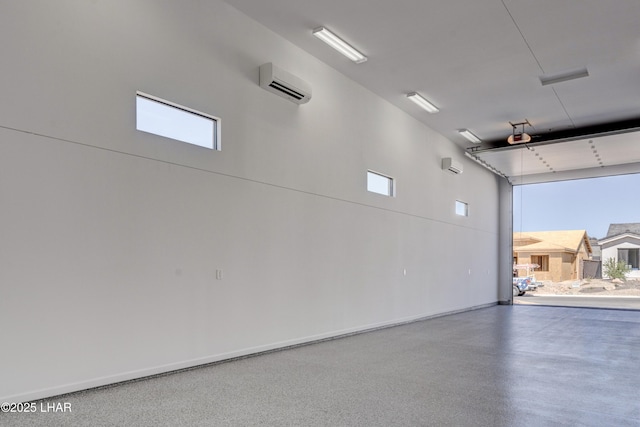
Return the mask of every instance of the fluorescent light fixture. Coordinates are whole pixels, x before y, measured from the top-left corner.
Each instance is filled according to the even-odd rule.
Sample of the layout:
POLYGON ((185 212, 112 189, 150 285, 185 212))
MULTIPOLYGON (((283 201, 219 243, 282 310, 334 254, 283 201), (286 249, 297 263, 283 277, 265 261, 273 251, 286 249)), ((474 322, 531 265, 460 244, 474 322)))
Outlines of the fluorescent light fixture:
POLYGON ((320 27, 313 30, 312 34, 332 47, 356 63, 361 63, 367 61, 367 57, 346 42, 324 27, 320 27))
POLYGON ((481 141, 478 137, 468 130, 466 129, 461 129, 457 131, 464 137, 468 140, 473 143, 480 143, 481 141))
POLYGON ((425 110, 430 113, 435 113, 440 112, 438 108, 426 99, 417 93, 413 92, 406 95, 409 99, 425 110))
POLYGON ((567 71, 551 75, 543 75, 539 77, 542 85, 544 86, 566 81, 585 77, 589 76, 587 68, 580 68, 582 69, 567 71))

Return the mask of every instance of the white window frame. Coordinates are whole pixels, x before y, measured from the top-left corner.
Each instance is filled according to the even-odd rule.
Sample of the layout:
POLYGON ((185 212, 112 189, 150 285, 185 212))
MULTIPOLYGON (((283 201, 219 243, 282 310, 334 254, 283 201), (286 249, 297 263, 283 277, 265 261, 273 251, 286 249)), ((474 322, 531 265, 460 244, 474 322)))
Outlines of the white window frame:
POLYGON ((469 208, 468 203, 459 200, 455 200, 455 211, 456 215, 466 217, 470 216, 469 215, 469 208))
POLYGON ((213 150, 221 151, 221 119, 217 117, 193 109, 137 90, 136 95, 136 129, 148 133, 213 150), (153 129, 149 122, 142 121, 139 100, 150 101, 170 107, 176 111, 167 110, 168 113, 175 115, 179 119, 180 115, 189 120, 196 118, 209 120, 212 124, 211 143, 203 144, 187 137, 180 136, 178 132, 173 133, 160 129, 153 129))
POLYGON ((395 183, 395 179, 388 175, 378 172, 371 170, 367 170, 367 191, 388 197, 395 197, 396 191, 395 183), (384 186, 388 189, 384 192, 376 190, 370 178, 374 177, 377 179, 382 178, 388 181, 386 186, 384 186))

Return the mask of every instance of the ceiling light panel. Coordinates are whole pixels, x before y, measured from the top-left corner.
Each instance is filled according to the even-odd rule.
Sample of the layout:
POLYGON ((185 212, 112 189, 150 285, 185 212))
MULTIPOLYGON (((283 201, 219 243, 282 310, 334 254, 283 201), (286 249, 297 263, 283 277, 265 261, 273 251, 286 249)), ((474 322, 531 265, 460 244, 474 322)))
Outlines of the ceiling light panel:
POLYGON ((313 30, 312 34, 339 52, 351 60, 356 63, 361 63, 367 61, 367 57, 345 41, 324 27, 320 27, 313 30))
POLYGON ((473 143, 480 143, 481 141, 477 136, 468 130, 466 129, 461 129, 457 131, 461 134, 460 135, 464 137, 468 140, 473 143))
POLYGON ((425 110, 430 113, 435 113, 440 112, 438 108, 425 98, 416 92, 413 92, 406 95, 409 99, 425 110))
POLYGON ((590 76, 587 68, 582 68, 582 69, 567 71, 555 74, 546 74, 539 77, 542 85, 544 86, 562 82, 590 76))

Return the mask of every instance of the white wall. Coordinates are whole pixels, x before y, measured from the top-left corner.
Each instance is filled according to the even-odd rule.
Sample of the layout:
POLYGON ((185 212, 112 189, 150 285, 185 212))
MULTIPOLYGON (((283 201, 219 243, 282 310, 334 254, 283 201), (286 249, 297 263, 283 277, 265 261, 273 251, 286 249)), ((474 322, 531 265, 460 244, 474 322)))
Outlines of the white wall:
MULTIPOLYGON (((637 248, 640 249, 640 245, 634 243, 630 241, 624 241, 624 239, 620 239, 623 241, 618 244, 614 242, 609 243, 602 247, 602 255, 601 259, 603 264, 610 258, 612 258, 618 262, 618 249, 633 249, 637 248), (615 244, 613 246, 608 246, 612 244, 615 244)), ((626 275, 626 279, 635 279, 640 278, 640 270, 632 269, 626 275)), ((603 268, 603 278, 609 278, 605 273, 603 268)))
POLYGON ((0 323, 4 326, 0 364, 0 402, 33 399, 377 326, 497 302, 498 186, 495 176, 466 159, 453 143, 220 1, 27 1, 0 4, 0 32, 3 69, 0 85, 0 323), (135 131, 135 93, 137 89, 222 118, 222 152, 212 151, 135 131), (297 106, 258 87, 258 66, 270 61, 310 82, 315 93, 309 105, 297 106), (366 191, 366 169, 383 172, 397 178, 397 198, 387 198, 366 191), (464 174, 454 175, 440 170, 440 159, 451 155, 464 164, 464 174), (469 218, 454 216, 454 200, 469 202, 469 218), (223 280, 216 280, 216 269, 223 270, 223 280))

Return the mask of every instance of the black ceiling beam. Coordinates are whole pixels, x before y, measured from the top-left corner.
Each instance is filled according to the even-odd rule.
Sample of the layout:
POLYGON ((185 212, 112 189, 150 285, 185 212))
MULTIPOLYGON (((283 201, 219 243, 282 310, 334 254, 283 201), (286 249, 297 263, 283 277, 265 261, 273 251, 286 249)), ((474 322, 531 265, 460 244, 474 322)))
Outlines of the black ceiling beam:
MULTIPOLYGON (((527 145, 537 144, 536 143, 553 141, 572 140, 584 138, 591 136, 596 137, 601 134, 605 134, 629 131, 636 129, 640 130, 640 118, 626 120, 589 126, 539 134, 530 134, 532 139, 527 145)), ((487 148, 496 148, 510 146, 507 142, 508 134, 504 138, 497 140, 483 141, 483 146, 487 148)))

